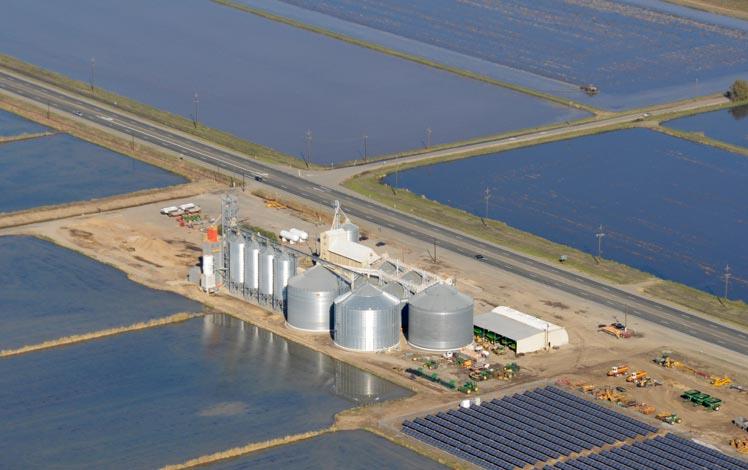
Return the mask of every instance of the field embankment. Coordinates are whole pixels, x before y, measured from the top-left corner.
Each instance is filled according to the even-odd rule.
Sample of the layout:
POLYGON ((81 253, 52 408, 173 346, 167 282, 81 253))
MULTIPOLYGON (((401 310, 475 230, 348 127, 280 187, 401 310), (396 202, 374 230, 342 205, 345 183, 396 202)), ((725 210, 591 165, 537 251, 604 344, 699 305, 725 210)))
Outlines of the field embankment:
POLYGON ((46 132, 28 133, 11 136, 0 136, 0 144, 7 143, 29 140, 37 138, 51 135, 55 134, 54 132, 44 131, 46 132))
POLYGON ((204 315, 200 313, 178 313, 164 318, 154 319, 144 322, 140 322, 132 325, 112 328, 88 333, 73 335, 47 341, 33 345, 29 345, 14 349, 0 351, 0 357, 8 357, 72 344, 140 330, 176 323, 183 322, 204 315))
POLYGON ((214 463, 219 461, 237 457, 250 453, 283 445, 287 445, 304 440, 313 438, 336 430, 334 426, 329 428, 297 434, 260 442, 251 443, 246 445, 195 458, 183 463, 165 466, 162 470, 181 470, 214 463))
POLYGON ((731 16, 742 19, 748 20, 748 3, 744 0, 665 0, 666 2, 717 14, 731 16))
POLYGON ((285 24, 329 37, 338 40, 403 59, 468 78, 480 81, 505 88, 560 104, 565 106, 569 106, 595 114, 600 111, 596 108, 562 97, 552 95, 511 83, 491 78, 487 76, 459 68, 443 64, 415 55, 399 51, 370 42, 358 39, 339 33, 284 17, 231 0, 210 0, 215 3, 285 24))

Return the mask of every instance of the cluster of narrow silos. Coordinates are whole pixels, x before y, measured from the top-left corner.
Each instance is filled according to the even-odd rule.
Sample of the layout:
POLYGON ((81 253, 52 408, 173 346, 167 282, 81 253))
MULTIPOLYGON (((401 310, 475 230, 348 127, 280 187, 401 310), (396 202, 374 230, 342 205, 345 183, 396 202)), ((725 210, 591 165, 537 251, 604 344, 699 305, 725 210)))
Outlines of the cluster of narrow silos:
POLYGON ((473 324, 474 300, 469 296, 458 291, 455 287, 445 284, 436 284, 409 298, 404 322, 406 338, 411 345, 417 348, 436 351, 456 350, 471 344, 473 339, 473 324))
POLYGON ((233 232, 229 234, 227 246, 229 264, 228 269, 228 287, 231 292, 242 296, 248 299, 254 299, 264 304, 269 304, 281 309, 285 303, 285 296, 287 281, 296 273, 296 258, 285 251, 269 243, 261 243, 250 234, 233 232))

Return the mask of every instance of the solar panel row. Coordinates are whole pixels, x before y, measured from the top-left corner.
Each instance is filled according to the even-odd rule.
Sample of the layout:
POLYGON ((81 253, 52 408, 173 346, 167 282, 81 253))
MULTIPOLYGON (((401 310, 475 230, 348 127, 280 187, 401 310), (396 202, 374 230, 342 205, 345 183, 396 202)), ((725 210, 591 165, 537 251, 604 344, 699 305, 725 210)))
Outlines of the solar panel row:
POLYGON ((676 436, 672 433, 665 436, 659 436, 643 442, 638 442, 613 449, 544 467, 547 470, 571 470, 578 469, 582 470, 595 469, 636 470, 644 468, 658 470, 748 470, 748 464, 742 461, 696 443, 676 436))
MULTIPOLYGON (((536 464, 584 450, 594 450, 606 444, 612 444, 634 437, 651 433, 655 428, 575 396, 555 387, 548 387, 496 400, 466 409, 460 409, 403 422, 405 433, 485 468, 511 469, 536 464)), ((584 461, 578 459, 565 468, 586 470, 597 468, 618 468, 613 465, 605 465, 594 460, 584 461)), ((622 465, 623 457, 616 455, 611 461, 616 465, 622 465)))

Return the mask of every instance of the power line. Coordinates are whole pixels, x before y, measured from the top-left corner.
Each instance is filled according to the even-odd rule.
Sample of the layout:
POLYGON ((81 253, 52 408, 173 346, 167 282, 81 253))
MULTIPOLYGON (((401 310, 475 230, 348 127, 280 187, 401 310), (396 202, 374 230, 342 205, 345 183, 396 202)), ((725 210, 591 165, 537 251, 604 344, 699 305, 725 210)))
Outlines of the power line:
POLYGON ((193 124, 196 129, 199 121, 199 115, 198 117, 199 109, 199 97, 197 92, 195 92, 193 98, 193 124))
POLYGON ((724 269, 723 280, 724 278, 724 298, 727 299, 729 290, 729 286, 732 275, 731 270, 729 264, 727 264, 724 269))
POLYGON ((92 57, 90 62, 90 66, 89 81, 92 94, 94 92, 95 84, 95 58, 92 57))
POLYGON ((602 240, 605 235, 602 223, 598 228, 598 231, 594 234, 597 239, 598 243, 597 254, 598 258, 601 258, 602 254, 602 240))
POLYGON ((308 166, 311 162, 312 154, 312 143, 313 137, 312 132, 311 130, 307 130, 305 134, 306 148, 306 157, 307 164, 308 166))
POLYGON ((485 203, 484 219, 488 219, 488 207, 489 201, 491 197, 491 191, 489 187, 485 187, 483 198, 485 203))

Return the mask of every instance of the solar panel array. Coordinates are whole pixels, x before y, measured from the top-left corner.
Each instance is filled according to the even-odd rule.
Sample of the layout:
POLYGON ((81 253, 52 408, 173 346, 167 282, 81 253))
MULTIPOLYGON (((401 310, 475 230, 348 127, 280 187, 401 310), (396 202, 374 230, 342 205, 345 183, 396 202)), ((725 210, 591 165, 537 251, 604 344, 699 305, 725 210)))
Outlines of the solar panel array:
POLYGON ((654 427, 552 386, 549 386, 487 402, 467 409, 452 410, 409 421, 403 422, 403 432, 425 442, 485 468, 509 470, 527 465, 533 465, 585 450, 594 450, 606 444, 611 444, 640 436, 646 436, 656 431, 654 427))
POLYGON ((658 436, 653 439, 632 444, 627 444, 618 448, 570 460, 550 466, 545 466, 543 470, 596 470, 600 469, 631 470, 645 469, 662 470, 743 470, 748 469, 747 463, 691 441, 683 439, 672 434, 664 436, 658 436))

